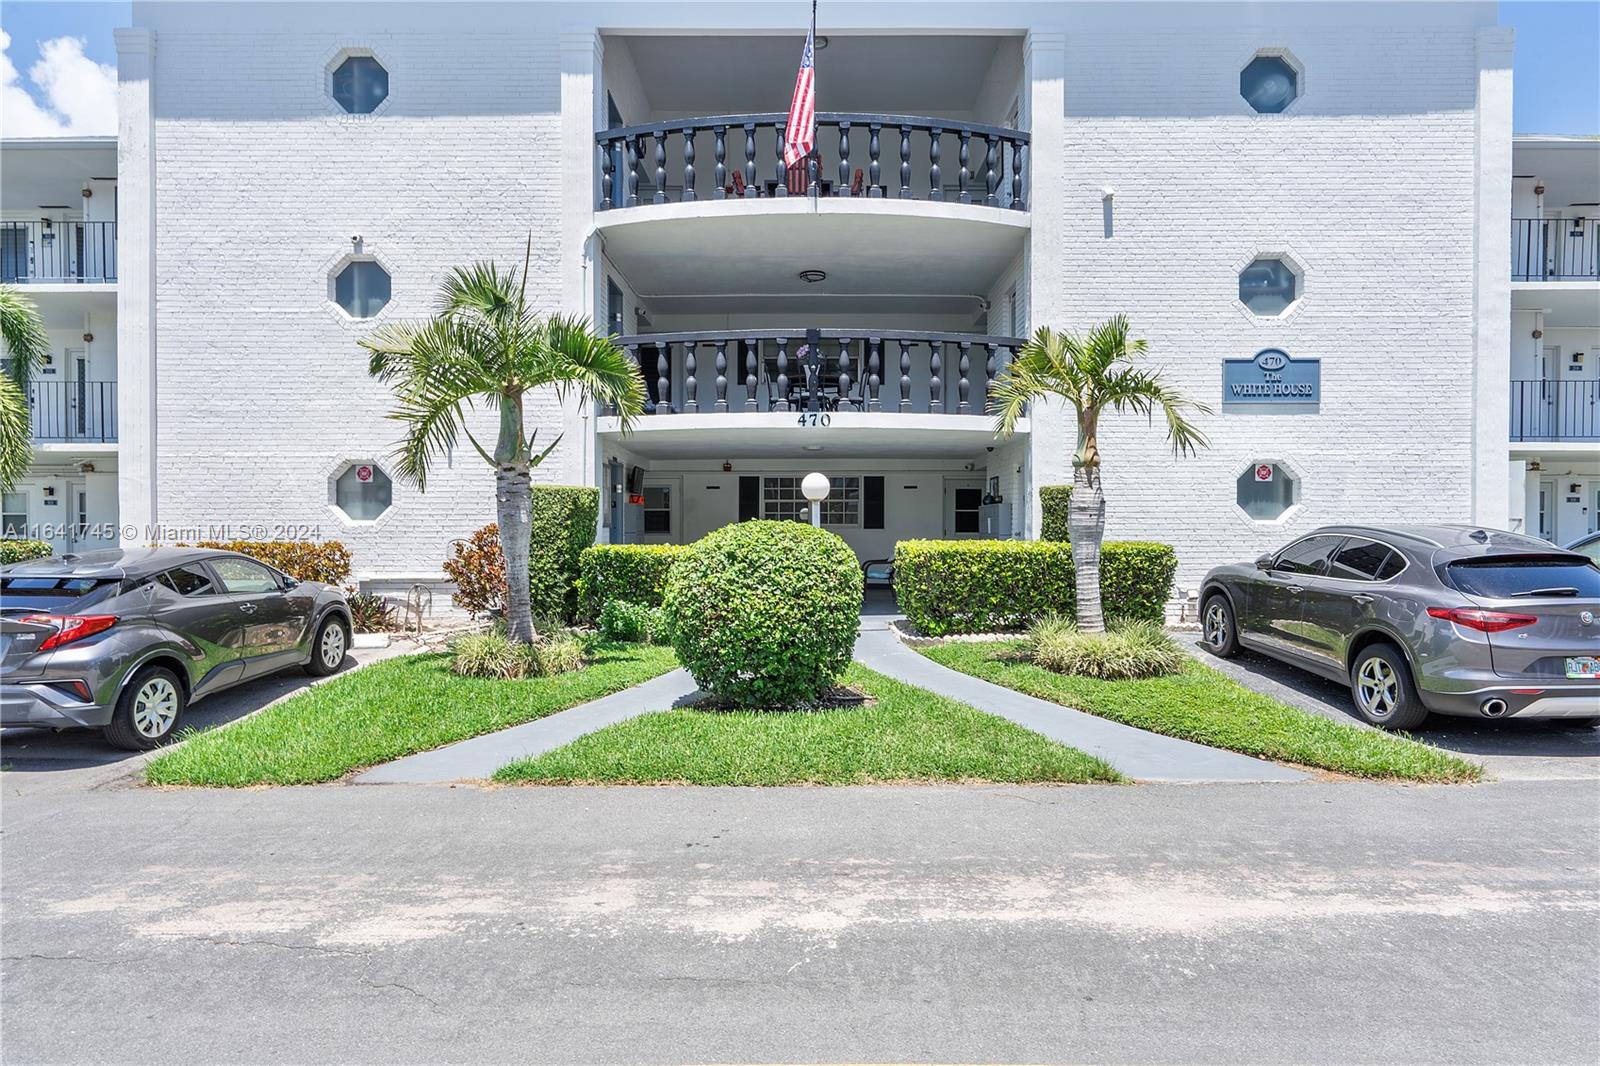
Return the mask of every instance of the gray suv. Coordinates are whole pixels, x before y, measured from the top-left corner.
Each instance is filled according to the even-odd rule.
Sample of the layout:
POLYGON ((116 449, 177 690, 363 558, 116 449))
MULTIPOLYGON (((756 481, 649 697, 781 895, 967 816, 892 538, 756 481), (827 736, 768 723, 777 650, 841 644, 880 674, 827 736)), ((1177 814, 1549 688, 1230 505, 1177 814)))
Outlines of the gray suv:
POLYGON ((300 582, 250 557, 236 553, 194 548, 144 548, 90 552, 0 566, 0 725, 102 728, 111 744, 134 750, 152 748, 172 738, 189 703, 241 682, 295 665, 317 676, 333 673, 344 660, 352 628, 344 592, 319 582, 300 582))
POLYGON ((1530 537, 1467 526, 1415 525, 1411 526, 1335 526, 1315 530, 1270 556, 1211 570, 1201 588, 1201 614, 1205 647, 1226 658, 1247 648, 1350 685, 1356 710, 1367 723, 1400 730, 1419 726, 1429 714, 1600 721, 1600 569, 1592 560, 1530 537))

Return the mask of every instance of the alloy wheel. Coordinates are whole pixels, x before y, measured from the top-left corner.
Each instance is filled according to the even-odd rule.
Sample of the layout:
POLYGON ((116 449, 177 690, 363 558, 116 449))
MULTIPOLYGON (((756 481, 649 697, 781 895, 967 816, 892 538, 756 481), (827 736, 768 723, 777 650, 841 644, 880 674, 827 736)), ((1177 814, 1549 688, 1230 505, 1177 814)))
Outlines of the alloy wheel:
POLYGON ((1226 645, 1228 638, 1228 620, 1226 610, 1220 602, 1213 602, 1206 610, 1204 621, 1204 637, 1208 645, 1214 649, 1221 649, 1226 645))
POLYGON ((139 690, 133 703, 132 716, 134 726, 141 735, 150 739, 159 739, 169 732, 178 714, 179 695, 174 685, 166 677, 154 677, 147 681, 139 690))
POLYGON ((345 655, 346 647, 344 631, 341 625, 335 622, 329 624, 324 630, 320 644, 320 658, 325 667, 332 669, 341 664, 345 655))
POLYGON ((1394 713, 1398 704, 1399 679, 1395 670, 1382 658, 1373 656, 1362 663, 1357 676, 1357 697, 1364 712, 1374 718, 1385 718, 1394 713))

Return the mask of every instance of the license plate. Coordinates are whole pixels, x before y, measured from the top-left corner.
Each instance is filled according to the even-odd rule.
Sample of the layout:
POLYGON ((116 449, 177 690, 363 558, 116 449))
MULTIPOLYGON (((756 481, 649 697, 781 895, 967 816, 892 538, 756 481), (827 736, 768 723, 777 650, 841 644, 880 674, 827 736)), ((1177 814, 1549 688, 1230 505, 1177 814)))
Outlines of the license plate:
POLYGON ((1566 674, 1569 679, 1595 679, 1600 678, 1600 659, 1589 657, 1566 658, 1566 674))

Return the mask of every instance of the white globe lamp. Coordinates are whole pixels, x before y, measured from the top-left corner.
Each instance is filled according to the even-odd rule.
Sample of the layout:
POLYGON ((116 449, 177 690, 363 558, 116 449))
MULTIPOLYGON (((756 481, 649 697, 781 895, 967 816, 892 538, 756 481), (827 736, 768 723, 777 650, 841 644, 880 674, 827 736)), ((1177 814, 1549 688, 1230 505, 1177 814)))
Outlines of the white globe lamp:
POLYGON ((811 523, 815 528, 820 528, 820 503, 828 497, 831 487, 829 479, 823 474, 819 472, 812 472, 803 479, 801 487, 802 493, 810 503, 811 511, 811 523))

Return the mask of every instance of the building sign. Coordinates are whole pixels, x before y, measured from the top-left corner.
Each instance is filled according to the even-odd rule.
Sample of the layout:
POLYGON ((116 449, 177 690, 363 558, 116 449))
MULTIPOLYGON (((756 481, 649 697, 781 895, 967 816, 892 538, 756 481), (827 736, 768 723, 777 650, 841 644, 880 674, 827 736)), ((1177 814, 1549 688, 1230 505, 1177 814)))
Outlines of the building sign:
POLYGON ((1255 481, 1261 483, 1269 483, 1273 481, 1274 471, 1274 467, 1270 464, 1263 463, 1256 465, 1254 472, 1255 481))
POLYGON ((373 472, 371 466, 363 465, 357 467, 356 474, 358 481, 363 483, 370 482, 373 476, 373 472))
POLYGON ((1224 361, 1224 405, 1317 405, 1320 401, 1320 359, 1293 359, 1281 350, 1269 347, 1249 359, 1228 359, 1224 361))

